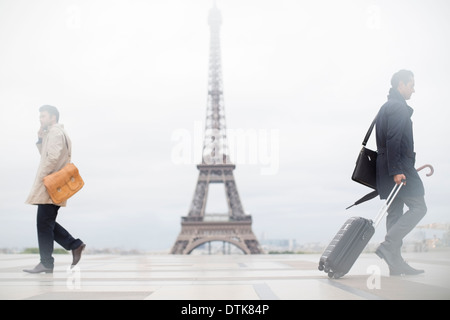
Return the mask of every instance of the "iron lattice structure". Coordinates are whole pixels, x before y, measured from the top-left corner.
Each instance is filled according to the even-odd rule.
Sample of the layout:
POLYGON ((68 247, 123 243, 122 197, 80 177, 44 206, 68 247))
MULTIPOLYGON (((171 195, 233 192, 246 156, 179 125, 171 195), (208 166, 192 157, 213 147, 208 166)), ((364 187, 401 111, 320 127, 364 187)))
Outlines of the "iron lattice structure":
POLYGON ((230 160, 226 134, 226 127, 223 90, 220 38, 220 29, 222 22, 221 13, 215 3, 209 13, 208 22, 210 29, 210 46, 207 107, 205 129, 205 135, 202 153, 202 163, 198 165, 199 175, 194 195, 188 215, 182 218, 181 224, 182 228, 171 251, 172 254, 189 254, 197 247, 213 241, 221 241, 233 244, 247 254, 258 254, 263 253, 258 241, 252 230, 252 218, 244 212, 233 174, 235 166, 230 160), (224 185, 228 209, 227 213, 205 213, 210 183, 219 183, 224 185))

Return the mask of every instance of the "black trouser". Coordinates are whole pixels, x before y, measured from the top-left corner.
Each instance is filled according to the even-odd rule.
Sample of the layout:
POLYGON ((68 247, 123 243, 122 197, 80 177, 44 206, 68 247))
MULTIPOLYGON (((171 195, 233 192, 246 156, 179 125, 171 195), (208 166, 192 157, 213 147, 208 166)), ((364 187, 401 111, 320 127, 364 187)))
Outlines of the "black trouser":
POLYGON ((396 197, 388 210, 388 214, 386 220, 387 233, 383 245, 396 255, 400 255, 403 239, 409 232, 411 232, 418 223, 425 215, 427 211, 427 207, 423 196, 417 197, 396 197), (402 212, 405 204, 409 210, 404 213, 402 212))
POLYGON ((83 242, 79 239, 74 239, 70 233, 59 224, 56 222, 59 206, 52 204, 39 204, 37 214, 37 229, 39 249, 41 262, 46 268, 54 268, 54 259, 52 256, 54 248, 54 240, 65 249, 68 250, 72 250, 78 248, 83 242))

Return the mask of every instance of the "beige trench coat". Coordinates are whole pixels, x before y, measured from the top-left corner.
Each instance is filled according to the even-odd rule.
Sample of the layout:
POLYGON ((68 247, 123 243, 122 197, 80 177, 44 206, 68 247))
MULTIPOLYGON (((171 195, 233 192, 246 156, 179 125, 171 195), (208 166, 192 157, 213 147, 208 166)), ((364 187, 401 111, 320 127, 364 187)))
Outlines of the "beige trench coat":
MULTIPOLYGON (((71 161, 71 141, 66 133, 62 124, 54 124, 45 131, 41 142, 36 144, 41 156, 40 163, 37 172, 35 180, 30 193, 26 201, 27 204, 37 205, 38 204, 53 204, 53 203, 43 183, 43 178, 48 175, 61 169, 68 163, 71 161)), ((65 202, 57 204, 59 206, 66 207, 66 200, 65 202)))

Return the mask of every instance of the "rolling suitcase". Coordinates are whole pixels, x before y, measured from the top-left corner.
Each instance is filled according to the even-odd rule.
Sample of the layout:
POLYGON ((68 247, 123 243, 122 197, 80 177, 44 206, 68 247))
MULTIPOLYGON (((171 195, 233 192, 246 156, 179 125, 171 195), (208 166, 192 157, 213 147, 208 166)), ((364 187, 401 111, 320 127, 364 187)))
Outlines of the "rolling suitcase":
POLYGON ((375 229, 386 213, 390 205, 404 184, 395 185, 383 206, 379 211, 374 221, 361 217, 354 217, 350 218, 346 221, 326 248, 320 258, 318 269, 327 273, 329 278, 339 278, 347 274, 375 232, 375 229))

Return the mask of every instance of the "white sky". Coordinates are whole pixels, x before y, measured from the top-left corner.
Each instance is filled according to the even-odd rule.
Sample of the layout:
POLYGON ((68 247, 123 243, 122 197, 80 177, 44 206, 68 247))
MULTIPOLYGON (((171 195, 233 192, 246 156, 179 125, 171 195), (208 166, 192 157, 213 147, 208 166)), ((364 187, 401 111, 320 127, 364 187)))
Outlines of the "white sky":
MULTIPOLYGON (((0 247, 37 247, 35 224, 36 207, 23 204, 32 186, 40 155, 34 145, 39 124, 39 105, 48 104, 58 106, 63 123, 73 142, 73 161, 79 168, 86 185, 60 212, 58 221, 92 248, 112 247, 145 250, 166 250, 172 246, 181 228, 180 219, 188 213, 198 176, 196 165, 201 153, 201 137, 206 109, 209 39, 207 17, 212 0, 95 1, 26 0, 0 0, 0 247), (189 139, 183 155, 176 153, 189 139)), ((385 102, 391 75, 400 69, 410 69, 415 73, 416 91, 409 103, 415 110, 413 117, 418 166, 429 162, 435 167, 435 175, 429 178, 422 172, 429 212, 421 223, 449 222, 450 161, 448 147, 450 113, 446 95, 450 86, 450 4, 447 0, 415 1, 410 0, 378 1, 218 0, 223 19, 221 36, 225 107, 230 137, 240 137, 230 152, 237 165, 234 175, 244 208, 253 218, 253 229, 257 237, 295 239, 299 242, 328 242, 346 218, 355 215, 373 218, 383 202, 377 199, 345 211, 346 207, 371 190, 350 180, 350 176, 365 133, 379 107, 385 102), (243 148, 253 135, 258 144, 243 148)), ((384 222, 377 231, 375 239, 384 237, 384 222)))

